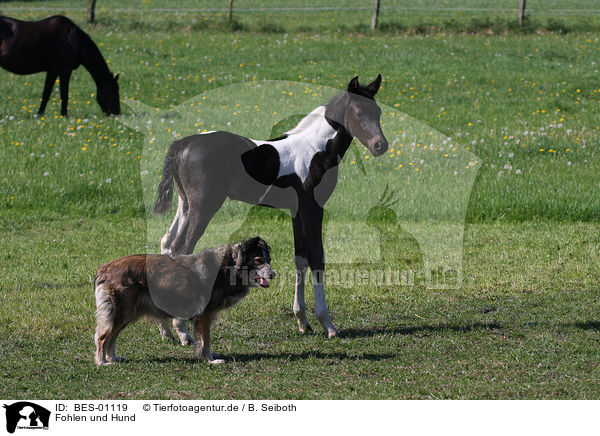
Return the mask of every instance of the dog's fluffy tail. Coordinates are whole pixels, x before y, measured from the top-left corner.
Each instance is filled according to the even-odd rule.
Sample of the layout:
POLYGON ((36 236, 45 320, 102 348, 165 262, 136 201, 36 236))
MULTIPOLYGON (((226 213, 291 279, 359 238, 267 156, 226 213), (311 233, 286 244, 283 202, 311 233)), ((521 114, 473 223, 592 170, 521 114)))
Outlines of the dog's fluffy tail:
POLYGON ((172 143, 165 157, 163 169, 162 178, 158 188, 158 194, 156 202, 153 209, 153 213, 157 215, 163 214, 168 211, 172 202, 173 193, 174 177, 177 170, 177 157, 181 151, 187 145, 188 144, 182 141, 177 141, 172 143))

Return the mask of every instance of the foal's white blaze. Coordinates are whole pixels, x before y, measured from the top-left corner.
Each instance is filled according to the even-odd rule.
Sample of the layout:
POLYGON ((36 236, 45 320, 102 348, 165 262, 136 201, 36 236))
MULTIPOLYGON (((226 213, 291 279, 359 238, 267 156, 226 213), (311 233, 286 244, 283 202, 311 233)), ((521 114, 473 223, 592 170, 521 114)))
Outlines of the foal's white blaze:
POLYGON ((278 178, 286 175, 294 174, 298 175, 302 183, 306 180, 309 171, 310 163, 315 154, 326 149, 327 142, 337 134, 334 128, 330 125, 325 117, 326 106, 319 106, 301 120, 295 128, 287 132, 288 137, 284 139, 276 141, 260 141, 252 140, 258 145, 267 143, 272 145, 277 151, 279 155, 280 163, 278 178))

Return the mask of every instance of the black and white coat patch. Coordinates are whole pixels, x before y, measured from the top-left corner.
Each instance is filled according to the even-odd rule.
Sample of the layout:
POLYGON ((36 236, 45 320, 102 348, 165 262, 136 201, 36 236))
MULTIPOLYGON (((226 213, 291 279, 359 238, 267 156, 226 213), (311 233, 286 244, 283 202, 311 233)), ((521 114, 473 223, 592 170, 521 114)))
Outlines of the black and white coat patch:
MULTIPOLYGON (((251 177, 267 186, 267 191, 272 186, 280 188, 290 187, 294 188, 297 194, 312 194, 313 188, 320 183, 325 172, 332 167, 337 165, 343 156, 345 149, 340 150, 341 155, 333 155, 332 165, 325 164, 327 149, 337 139, 342 139, 346 142, 351 141, 342 129, 336 127, 336 122, 326 118, 326 106, 320 106, 303 118, 297 126, 280 137, 273 140, 251 140, 257 147, 245 153, 241 157, 245 170, 251 177)), ((333 149, 328 153, 336 153, 333 149)))

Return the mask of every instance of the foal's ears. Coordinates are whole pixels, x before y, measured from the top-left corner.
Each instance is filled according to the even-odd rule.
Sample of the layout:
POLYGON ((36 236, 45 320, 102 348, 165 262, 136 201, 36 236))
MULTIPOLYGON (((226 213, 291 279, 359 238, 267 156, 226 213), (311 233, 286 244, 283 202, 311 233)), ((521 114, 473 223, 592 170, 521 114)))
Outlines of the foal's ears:
POLYGON ((382 77, 381 74, 378 74, 377 78, 366 87, 367 91, 373 96, 377 93, 380 87, 382 81, 382 77))
POLYGON ((118 73, 114 75, 114 80, 115 82, 118 81, 119 77, 119 73, 118 73))
POLYGON ((354 76, 349 83, 347 91, 352 93, 356 93, 358 91, 359 87, 358 76, 354 76))
MULTIPOLYGON (((381 74, 378 74, 377 78, 372 82, 364 88, 370 96, 374 96, 378 91, 382 81, 382 77, 381 74)), ((358 93, 360 86, 358 80, 358 76, 354 76, 352 80, 348 83, 348 92, 354 93, 358 93)))

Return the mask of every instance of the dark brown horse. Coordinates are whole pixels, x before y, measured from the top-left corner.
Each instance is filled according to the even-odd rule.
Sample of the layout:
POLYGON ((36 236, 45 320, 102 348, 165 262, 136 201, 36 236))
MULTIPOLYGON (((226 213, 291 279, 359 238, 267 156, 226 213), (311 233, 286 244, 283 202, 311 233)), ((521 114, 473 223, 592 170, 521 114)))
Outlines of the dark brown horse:
POLYGON ((42 101, 37 114, 43 114, 57 76, 60 80, 61 105, 61 114, 66 116, 67 110, 69 81, 72 71, 82 65, 88 70, 97 86, 97 101, 105 114, 120 114, 118 75, 113 76, 97 46, 87 34, 69 19, 63 16, 52 16, 40 21, 28 22, 0 16, 0 66, 13 73, 23 75, 47 71, 42 101))

